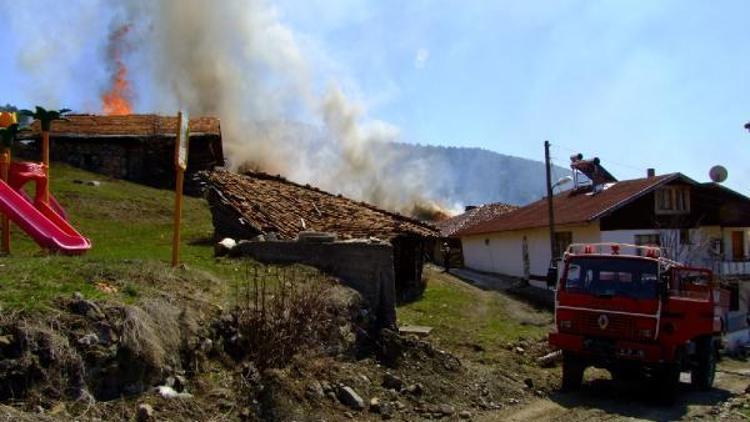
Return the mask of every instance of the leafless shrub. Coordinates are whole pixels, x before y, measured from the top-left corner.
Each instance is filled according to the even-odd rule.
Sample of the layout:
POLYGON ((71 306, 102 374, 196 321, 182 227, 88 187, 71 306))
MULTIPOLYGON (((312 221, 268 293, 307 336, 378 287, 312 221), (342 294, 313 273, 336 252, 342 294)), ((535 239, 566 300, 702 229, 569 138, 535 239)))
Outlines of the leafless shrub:
POLYGON ((293 266, 289 267, 246 267, 246 275, 245 282, 238 285, 236 317, 238 335, 242 340, 242 347, 258 369, 282 367, 299 351, 318 347, 321 341, 330 331, 330 327, 334 323, 332 314, 328 306, 333 284, 331 280, 312 270, 293 266))

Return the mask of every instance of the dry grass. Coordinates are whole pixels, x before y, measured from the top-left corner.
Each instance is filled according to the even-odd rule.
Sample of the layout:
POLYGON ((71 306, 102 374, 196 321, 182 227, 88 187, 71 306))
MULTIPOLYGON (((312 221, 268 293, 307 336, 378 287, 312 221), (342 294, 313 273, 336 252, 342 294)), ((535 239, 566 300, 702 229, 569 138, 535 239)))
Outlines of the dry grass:
POLYGON ((254 267, 244 285, 237 288, 238 304, 236 312, 238 331, 243 340, 243 346, 258 369, 284 366, 299 351, 317 348, 322 339, 329 333, 333 318, 329 308, 330 298, 333 285, 332 281, 319 273, 296 266, 289 267, 254 267))

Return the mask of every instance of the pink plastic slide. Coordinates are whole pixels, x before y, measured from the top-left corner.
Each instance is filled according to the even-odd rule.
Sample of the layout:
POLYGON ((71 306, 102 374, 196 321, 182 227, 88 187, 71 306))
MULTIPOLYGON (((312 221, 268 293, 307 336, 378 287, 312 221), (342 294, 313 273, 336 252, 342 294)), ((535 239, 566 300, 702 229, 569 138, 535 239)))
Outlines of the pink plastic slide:
POLYGON ((77 232, 65 219, 58 214, 48 205, 37 201, 34 205, 4 182, 0 180, 0 212, 6 215, 41 246, 48 249, 71 255, 81 254, 91 248, 90 241, 77 232))

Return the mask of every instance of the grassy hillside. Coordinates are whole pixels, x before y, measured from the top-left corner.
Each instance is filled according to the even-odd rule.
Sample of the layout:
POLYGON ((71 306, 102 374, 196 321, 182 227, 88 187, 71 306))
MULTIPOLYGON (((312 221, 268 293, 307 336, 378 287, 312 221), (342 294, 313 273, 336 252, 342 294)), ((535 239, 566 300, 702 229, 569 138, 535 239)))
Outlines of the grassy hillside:
MULTIPOLYGON (((90 173, 61 164, 53 164, 51 191, 66 210, 72 225, 92 241, 93 247, 85 256, 73 257, 48 255, 17 227, 13 226, 11 257, 0 257, 0 305, 5 309, 37 309, 46 307, 54 297, 78 291, 89 297, 112 296, 111 284, 124 301, 138 295, 140 290, 159 287, 157 281, 175 277, 189 280, 211 275, 232 279, 239 273, 236 262, 214 259, 212 245, 208 240, 212 234, 210 213, 204 200, 199 198, 186 198, 184 210, 182 258, 187 267, 173 271, 170 267, 174 192, 155 189, 90 173), (90 186, 76 181, 101 180, 101 186, 90 186)), ((221 302, 226 289, 221 282, 207 292, 221 302)))

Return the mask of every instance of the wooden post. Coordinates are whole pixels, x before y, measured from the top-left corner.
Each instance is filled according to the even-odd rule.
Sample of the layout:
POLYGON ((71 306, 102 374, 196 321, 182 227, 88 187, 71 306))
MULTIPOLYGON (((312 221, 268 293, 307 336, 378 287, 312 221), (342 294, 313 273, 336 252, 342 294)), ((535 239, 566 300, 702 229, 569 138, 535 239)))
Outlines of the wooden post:
POLYGON ((181 232, 180 234, 183 200, 184 170, 178 166, 176 170, 176 195, 175 200, 174 225, 172 259, 172 266, 175 267, 179 265, 180 253, 180 240, 181 232))
POLYGON ((174 158, 176 175, 174 223, 172 258, 172 267, 179 265, 180 257, 180 237, 183 202, 183 194, 184 176, 187 166, 189 131, 189 118, 187 113, 178 112, 177 131, 175 141, 175 154, 174 158))
POLYGON ((47 181, 47 182, 44 186, 43 199, 46 204, 50 203, 49 199, 50 183, 50 152, 49 131, 42 131, 42 160, 47 181))
POLYGON ((550 147, 550 143, 546 140, 544 144, 545 150, 546 183, 548 209, 549 225, 549 229, 551 261, 555 259, 554 253, 555 245, 554 209, 553 204, 553 191, 551 178, 550 147))
MULTIPOLYGON (((2 254, 6 255, 10 255, 10 221, 7 214, 2 214, 2 239, 1 244, 2 254)), ((9 179, 9 172, 11 160, 11 152, 9 148, 5 148, 0 158, 0 177, 4 183, 8 183, 9 179)))

